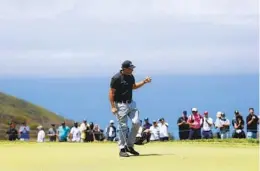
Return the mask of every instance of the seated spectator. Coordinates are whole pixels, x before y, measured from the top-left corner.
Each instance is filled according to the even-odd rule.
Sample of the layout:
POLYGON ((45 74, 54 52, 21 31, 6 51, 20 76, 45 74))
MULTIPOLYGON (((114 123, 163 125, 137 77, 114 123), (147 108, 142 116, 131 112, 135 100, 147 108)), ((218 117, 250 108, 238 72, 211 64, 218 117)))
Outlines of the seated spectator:
POLYGON ((45 142, 45 133, 43 128, 41 125, 36 128, 38 129, 37 142, 40 143, 45 142))
POLYGON ((147 118, 144 119, 145 122, 143 126, 143 135, 146 141, 149 142, 150 140, 150 135, 151 137, 150 131, 150 127, 153 126, 149 123, 149 119, 147 118))
POLYGON ((190 140, 197 139, 201 139, 201 130, 202 120, 202 116, 198 113, 198 109, 196 108, 192 108, 192 114, 189 116, 188 121, 188 122, 190 126, 189 138, 190 140))
POLYGON ((8 137, 9 141, 14 141, 18 139, 18 132, 15 127, 16 127, 16 124, 13 122, 11 122, 7 131, 6 134, 8 134, 8 137))
POLYGON ((153 124, 150 128, 151 138, 150 136, 150 141, 159 141, 160 139, 160 129, 156 121, 153 121, 153 124))
POLYGON ((219 121, 219 127, 221 139, 225 139, 229 138, 230 124, 230 122, 226 117, 224 112, 222 112, 221 115, 221 117, 219 121))
POLYGON ((255 139, 257 138, 258 127, 257 129, 259 123, 259 119, 257 115, 255 115, 254 110, 254 108, 249 108, 249 115, 248 115, 246 120, 247 124, 247 138, 250 139, 252 138, 255 139))
POLYGON ((70 132, 70 128, 67 126, 66 126, 65 122, 62 122, 61 126, 59 126, 57 133, 58 134, 59 142, 67 142, 69 133, 70 132))
POLYGON ((159 128, 160 130, 160 141, 168 141, 169 139, 168 127, 168 123, 165 122, 164 118, 162 118, 160 119, 160 123, 161 123, 159 128))
POLYGON ((29 141, 30 137, 30 130, 29 126, 27 126, 26 122, 23 122, 22 125, 19 130, 20 138, 21 141, 29 141))
POLYGON ((75 122, 73 127, 72 127, 70 132, 71 136, 71 141, 74 142, 80 142, 81 138, 81 134, 80 129, 78 126, 78 124, 79 123, 75 122))
POLYGON ((205 110, 204 115, 202 122, 202 134, 204 139, 212 139, 213 137, 212 129, 213 123, 213 119, 208 116, 208 112, 206 111, 205 110))
POLYGON ((236 119, 234 123, 235 132, 234 133, 234 138, 246 138, 245 133, 243 129, 244 129, 244 121, 242 115, 238 115, 237 117, 236 115, 236 119))
POLYGON ((106 134, 108 142, 109 141, 114 141, 114 140, 116 137, 116 132, 117 130, 115 126, 114 125, 114 121, 112 120, 110 120, 110 124, 106 130, 106 134))
POLYGON ((94 137, 94 141, 103 141, 103 134, 98 124, 95 124, 93 128, 94 137))
POLYGON ((180 140, 184 140, 188 139, 189 135, 189 124, 187 123, 188 119, 187 115, 187 111, 183 111, 182 116, 178 119, 177 124, 179 128, 179 136, 180 140))
POLYGON ((143 133, 143 129, 144 129, 142 126, 142 120, 140 120, 140 126, 138 130, 138 132, 136 136, 136 139, 135 144, 138 145, 143 145, 143 143, 145 140, 146 139, 143 133))
POLYGON ((83 120, 83 122, 81 124, 79 130, 80 128, 81 136, 81 142, 85 142, 86 140, 86 136, 87 126, 88 128, 87 120, 83 120))
POLYGON ((55 127, 55 124, 51 124, 51 126, 53 127, 49 128, 48 133, 50 143, 51 142, 56 142, 57 131, 55 127))

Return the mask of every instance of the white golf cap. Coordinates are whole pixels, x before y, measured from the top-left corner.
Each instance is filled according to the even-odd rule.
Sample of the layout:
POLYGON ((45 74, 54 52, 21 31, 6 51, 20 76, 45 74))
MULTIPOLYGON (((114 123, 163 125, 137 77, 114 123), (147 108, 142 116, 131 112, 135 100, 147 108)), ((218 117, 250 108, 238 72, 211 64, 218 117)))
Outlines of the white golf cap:
POLYGON ((114 120, 110 120, 110 123, 114 123, 114 120))
POLYGON ((217 118, 221 117, 222 113, 221 111, 218 111, 216 115, 217 118))
POLYGON ((192 112, 197 112, 199 110, 196 108, 192 108, 192 112))
POLYGON ((40 125, 36 128, 38 129, 42 129, 43 128, 42 125, 40 125))

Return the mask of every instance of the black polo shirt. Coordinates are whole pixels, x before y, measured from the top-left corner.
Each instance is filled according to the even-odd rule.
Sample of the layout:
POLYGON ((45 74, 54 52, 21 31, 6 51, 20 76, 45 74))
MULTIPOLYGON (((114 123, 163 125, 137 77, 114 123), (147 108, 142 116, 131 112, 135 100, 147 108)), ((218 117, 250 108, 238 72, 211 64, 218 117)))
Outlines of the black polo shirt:
MULTIPOLYGON (((189 130, 189 125, 187 124, 183 124, 179 126, 177 127, 179 127, 179 131, 189 130)), ((182 123, 180 122, 186 121, 186 123, 188 119, 187 115, 184 119, 184 117, 180 117, 177 122, 177 124, 182 123)))
POLYGON ((132 94, 133 86, 135 83, 135 79, 133 75, 123 75, 120 70, 120 72, 114 75, 111 80, 110 87, 111 88, 116 89, 114 97, 114 101, 117 102, 133 101, 132 100, 132 94))
POLYGON ((254 115, 249 114, 247 117, 246 121, 247 123, 247 131, 250 132, 257 132, 257 128, 258 122, 259 119, 257 115, 254 114, 254 115), (255 117, 254 121, 249 125, 248 124, 249 120, 250 122, 253 116, 255 117))

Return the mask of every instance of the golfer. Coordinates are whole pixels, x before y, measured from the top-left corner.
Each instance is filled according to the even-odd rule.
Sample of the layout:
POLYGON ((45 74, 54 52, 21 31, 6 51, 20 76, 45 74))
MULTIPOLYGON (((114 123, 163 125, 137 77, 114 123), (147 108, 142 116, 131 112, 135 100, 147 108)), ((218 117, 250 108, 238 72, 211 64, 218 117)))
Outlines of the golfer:
POLYGON ((132 90, 137 89, 141 87, 145 84, 151 82, 151 78, 149 76, 142 81, 138 83, 135 82, 135 78, 132 74, 133 70, 135 67, 131 61, 127 60, 122 63, 121 70, 117 74, 112 77, 110 85, 109 98, 111 105, 111 109, 112 113, 116 116, 119 123, 119 140, 118 142, 120 150, 119 156, 124 157, 129 157, 128 152, 134 155, 138 156, 140 154, 133 149, 136 138, 136 136, 140 126, 139 112, 137 108, 135 103, 132 98, 132 90), (129 135, 127 137, 127 122, 129 116, 132 122, 132 127, 129 135))

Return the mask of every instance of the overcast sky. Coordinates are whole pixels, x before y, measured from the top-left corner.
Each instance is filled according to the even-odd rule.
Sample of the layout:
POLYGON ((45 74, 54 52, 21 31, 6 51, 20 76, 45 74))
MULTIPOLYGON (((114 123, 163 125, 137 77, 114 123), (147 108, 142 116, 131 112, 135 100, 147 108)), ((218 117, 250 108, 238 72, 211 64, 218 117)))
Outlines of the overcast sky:
POLYGON ((137 67, 136 72, 144 74, 163 74, 167 73, 174 74, 235 74, 258 73, 258 0, 252 0, 123 0, 20 0, 0 0, 0 76, 17 76, 72 77, 108 75, 118 70, 122 61, 126 59, 132 60, 137 67))

